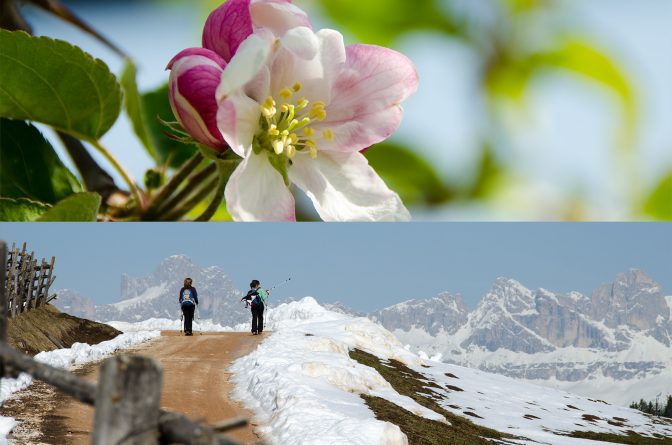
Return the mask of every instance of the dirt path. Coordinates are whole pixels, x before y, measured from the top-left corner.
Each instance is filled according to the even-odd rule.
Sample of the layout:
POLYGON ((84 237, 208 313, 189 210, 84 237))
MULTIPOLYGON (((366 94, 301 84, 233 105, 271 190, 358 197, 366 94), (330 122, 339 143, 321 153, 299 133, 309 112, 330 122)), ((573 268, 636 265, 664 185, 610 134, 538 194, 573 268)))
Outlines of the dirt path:
MULTIPOLYGON (((126 353, 136 353, 151 357, 159 361, 163 369, 163 388, 161 404, 162 409, 180 412, 193 419, 204 419, 208 424, 236 416, 244 416, 252 420, 252 415, 229 397, 232 387, 226 370, 233 360, 247 354, 256 348, 262 337, 253 336, 248 333, 208 333, 187 337, 168 331, 158 338, 126 353)), ((42 433, 39 443, 84 445, 90 442, 90 433, 93 416, 93 408, 77 403, 58 393, 52 391, 45 403, 49 407, 37 422, 42 433)), ((244 443, 250 444, 259 440, 253 425, 230 432, 230 436, 244 443)), ((97 378, 98 366, 87 366, 77 373, 94 382, 97 378)), ((33 440, 23 441, 17 437, 16 443, 29 443, 33 440)))

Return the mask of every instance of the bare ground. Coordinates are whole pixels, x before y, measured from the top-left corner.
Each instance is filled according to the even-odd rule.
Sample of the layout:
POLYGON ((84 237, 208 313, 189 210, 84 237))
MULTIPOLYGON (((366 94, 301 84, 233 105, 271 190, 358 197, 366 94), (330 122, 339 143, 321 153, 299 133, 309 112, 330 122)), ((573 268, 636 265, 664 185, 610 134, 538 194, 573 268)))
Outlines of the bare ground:
MULTIPOLYGON (((163 409, 179 412, 191 418, 213 423, 235 416, 244 416, 252 420, 252 415, 229 397, 232 387, 227 370, 232 361, 254 350, 263 337, 253 336, 249 333, 208 333, 186 337, 177 332, 165 331, 162 336, 135 349, 122 352, 149 356, 159 361, 163 369, 163 388, 161 404, 163 409)), ((77 402, 48 386, 38 382, 7 401, 0 410, 0 415, 15 417, 20 423, 12 436, 12 444, 69 444, 76 445, 89 443, 94 409, 77 402)), ((254 443, 260 439, 254 430, 256 425, 252 424, 229 433, 232 438, 247 444, 254 443)), ((97 380, 98 364, 87 364, 75 372, 92 381, 97 380)))

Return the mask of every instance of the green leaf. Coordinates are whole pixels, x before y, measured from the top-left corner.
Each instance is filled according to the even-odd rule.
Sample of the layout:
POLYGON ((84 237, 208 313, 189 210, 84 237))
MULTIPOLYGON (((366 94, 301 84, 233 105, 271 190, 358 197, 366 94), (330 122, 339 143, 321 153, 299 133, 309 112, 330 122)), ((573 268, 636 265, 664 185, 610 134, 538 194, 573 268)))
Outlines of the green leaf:
POLYGON ((437 2, 426 0, 419 1, 399 0, 369 1, 355 0, 322 0, 321 5, 327 14, 341 25, 352 32, 365 43, 388 46, 398 36, 409 31, 435 30, 455 34, 461 25, 451 20, 444 12, 437 2))
POLYGON ((198 148, 194 145, 190 144, 186 144, 171 138, 166 135, 167 128, 160 120, 168 122, 175 120, 168 98, 168 85, 164 86, 152 92, 147 93, 142 96, 143 105, 143 109, 150 137, 156 150, 156 159, 162 164, 167 163, 169 167, 177 168, 191 158, 198 148))
POLYGON ((146 119, 146 115, 143 110, 144 104, 138 90, 136 80, 137 70, 135 64, 131 59, 127 59, 120 80, 122 86, 124 91, 124 102, 126 111, 133 127, 134 131, 151 157, 156 160, 156 151, 152 140, 150 136, 146 119))
POLYGON ((83 191, 79 182, 60 160, 50 144, 35 127, 25 122, 0 119, 0 196, 12 198, 26 198, 52 204, 74 193, 83 191))
POLYGON ((0 221, 21 222, 35 221, 51 207, 49 205, 23 198, 16 199, 0 197, 0 221))
POLYGON ((110 128, 119 115, 121 103, 121 91, 115 77, 104 63, 67 42, 44 37, 32 37, 24 32, 0 30, 0 117, 35 121, 47 124, 81 139, 97 140, 110 128))
POLYGON ((410 149, 394 143, 384 142, 373 147, 365 152, 366 157, 373 168, 383 179, 390 188, 398 193, 405 204, 439 204, 447 201, 454 197, 453 192, 443 183, 438 174, 431 164, 410 149))
POLYGON ((72 195, 59 202, 41 216, 38 220, 43 222, 52 221, 65 221, 70 222, 83 221, 85 222, 97 220, 98 211, 101 203, 101 197, 96 193, 86 192, 72 195))
POLYGON ((665 176, 662 180, 654 189, 646 200, 644 207, 645 212, 656 219, 669 221, 672 220, 672 172, 665 176))

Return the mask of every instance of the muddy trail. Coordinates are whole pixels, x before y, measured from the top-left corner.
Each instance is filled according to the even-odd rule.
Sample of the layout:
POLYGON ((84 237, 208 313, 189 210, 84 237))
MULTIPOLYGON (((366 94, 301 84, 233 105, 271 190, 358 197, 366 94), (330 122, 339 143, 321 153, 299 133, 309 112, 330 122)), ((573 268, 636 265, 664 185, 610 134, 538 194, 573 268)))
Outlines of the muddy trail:
MULTIPOLYGON (((179 332, 164 331, 160 337, 133 349, 121 351, 125 354, 139 354, 157 359, 163 370, 163 383, 161 407, 166 410, 179 412, 192 419, 203 420, 208 423, 213 423, 237 416, 242 416, 252 419, 252 414, 230 398, 232 387, 227 370, 234 360, 253 351, 263 338, 246 333, 206 333, 189 337, 182 336, 179 332)), ((14 444, 71 444, 76 445, 89 443, 93 417, 93 408, 77 402, 44 384, 37 382, 6 402, 0 410, 0 415, 15 417, 20 423, 11 437, 14 444)), ((237 429, 228 434, 233 438, 248 445, 261 440, 254 430, 256 425, 252 423, 246 427, 237 429)), ((96 381, 99 363, 85 365, 74 372, 91 381, 96 381)))

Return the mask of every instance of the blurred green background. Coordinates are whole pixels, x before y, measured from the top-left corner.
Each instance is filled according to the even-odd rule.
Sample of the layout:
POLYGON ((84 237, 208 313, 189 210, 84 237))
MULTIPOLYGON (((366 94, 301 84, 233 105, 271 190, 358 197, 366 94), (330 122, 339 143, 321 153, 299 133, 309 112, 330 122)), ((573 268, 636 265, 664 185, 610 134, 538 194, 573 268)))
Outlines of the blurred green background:
MULTIPOLYGON (((347 0, 295 0, 310 13, 316 28, 336 28, 345 35, 346 43, 375 43, 400 50, 415 62, 420 75, 420 90, 404 104, 405 118, 399 131, 388 141, 365 153, 374 167, 401 196, 416 220, 627 220, 672 219, 672 27, 672 2, 663 0, 347 0)), ((78 14, 133 57, 139 68, 138 86, 144 91, 159 89, 168 78, 164 66, 180 49, 200 45, 200 31, 209 11, 221 3, 213 0, 129 1, 65 1, 78 14)), ((68 39, 104 61, 119 74, 124 61, 95 40, 63 22, 28 6, 24 11, 36 34, 68 39)), ((121 118, 103 140, 138 179, 153 163, 134 136, 128 120, 121 118)), ((298 196, 303 219, 315 218, 305 197, 298 196)))

